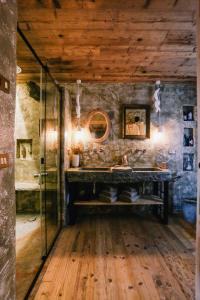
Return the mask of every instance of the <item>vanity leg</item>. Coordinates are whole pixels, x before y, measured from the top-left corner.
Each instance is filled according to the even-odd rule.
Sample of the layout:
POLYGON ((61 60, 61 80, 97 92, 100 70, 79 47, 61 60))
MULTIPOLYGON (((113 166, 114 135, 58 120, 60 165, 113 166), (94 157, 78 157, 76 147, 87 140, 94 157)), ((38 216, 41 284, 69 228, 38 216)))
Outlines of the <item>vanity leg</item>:
POLYGON ((169 202, 169 183, 170 182, 166 181, 164 183, 164 203, 163 218, 163 223, 167 225, 168 224, 168 220, 169 208, 168 210, 169 202))
MULTIPOLYGON (((160 209, 156 204, 153 208, 153 213, 157 218, 160 217, 160 209)), ((158 182, 153 182, 153 195, 158 196, 158 182)))
POLYGON ((74 185, 72 184, 73 185, 69 186, 69 202, 68 206, 69 220, 68 224, 70 225, 74 225, 76 221, 76 208, 73 202, 74 202, 75 197, 75 193, 76 189, 74 185))
POLYGON ((68 207, 69 217, 69 225, 74 225, 76 221, 76 208, 74 204, 73 203, 69 203, 68 207))

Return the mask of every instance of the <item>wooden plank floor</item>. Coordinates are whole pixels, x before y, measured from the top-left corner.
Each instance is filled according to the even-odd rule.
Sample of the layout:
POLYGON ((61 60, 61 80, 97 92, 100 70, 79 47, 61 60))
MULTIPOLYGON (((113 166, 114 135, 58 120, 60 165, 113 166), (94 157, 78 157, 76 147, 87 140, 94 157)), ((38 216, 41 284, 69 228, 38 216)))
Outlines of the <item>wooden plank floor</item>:
POLYGON ((72 300, 91 300, 95 299, 104 300, 150 299, 154 300, 161 299, 175 300, 194 299, 194 274, 195 270, 194 261, 194 241, 181 232, 181 227, 171 225, 167 226, 159 224, 157 221, 143 219, 132 217, 115 217, 111 216, 93 217, 89 216, 80 219, 76 225, 67 228, 63 230, 44 269, 43 274, 36 285, 37 289, 35 296, 29 298, 37 300, 50 299, 54 300, 59 299, 72 300))

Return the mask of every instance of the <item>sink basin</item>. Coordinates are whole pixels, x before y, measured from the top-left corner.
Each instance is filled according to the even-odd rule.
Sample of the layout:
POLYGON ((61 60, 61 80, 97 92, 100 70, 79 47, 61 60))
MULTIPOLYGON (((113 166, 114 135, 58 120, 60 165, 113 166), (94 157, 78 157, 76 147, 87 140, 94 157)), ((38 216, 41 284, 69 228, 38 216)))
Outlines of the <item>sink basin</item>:
POLYGON ((83 167, 79 168, 82 170, 95 171, 110 171, 111 169, 111 167, 95 167, 89 166, 87 167, 83 167))
POLYGON ((164 171, 162 169, 155 167, 137 167, 139 168, 135 167, 137 168, 132 168, 133 171, 144 171, 142 172, 149 171, 153 172, 158 171, 164 171))

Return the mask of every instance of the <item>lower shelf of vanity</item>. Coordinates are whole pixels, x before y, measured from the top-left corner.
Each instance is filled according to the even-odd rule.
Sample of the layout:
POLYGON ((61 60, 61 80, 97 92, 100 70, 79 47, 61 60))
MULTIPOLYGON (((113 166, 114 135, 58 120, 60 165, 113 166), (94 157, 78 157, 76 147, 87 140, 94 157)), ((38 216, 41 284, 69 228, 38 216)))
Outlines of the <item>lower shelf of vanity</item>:
POLYGON ((75 200, 74 205, 79 206, 99 206, 97 205, 106 206, 123 206, 142 205, 163 205, 163 200, 160 198, 156 196, 149 195, 147 196, 141 196, 140 198, 133 202, 117 201, 113 202, 107 202, 99 200, 84 200, 76 201, 75 200))

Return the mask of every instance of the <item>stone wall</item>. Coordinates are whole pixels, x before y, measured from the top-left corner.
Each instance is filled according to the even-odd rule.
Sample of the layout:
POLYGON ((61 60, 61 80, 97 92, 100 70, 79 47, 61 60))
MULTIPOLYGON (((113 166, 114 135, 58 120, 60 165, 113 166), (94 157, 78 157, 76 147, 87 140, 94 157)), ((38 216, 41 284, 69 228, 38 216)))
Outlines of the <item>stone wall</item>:
MULTIPOLYGON (((196 197, 196 164, 193 172, 183 172, 183 153, 194 153, 196 163, 196 143, 194 147, 183 147, 183 133, 184 127, 191 127, 196 128, 196 122, 183 122, 183 105, 196 105, 196 88, 195 84, 179 83, 164 84, 162 89, 161 104, 161 123, 163 130, 163 139, 154 141, 154 134, 157 129, 158 123, 158 117, 152 107, 151 116, 151 138, 144 140, 131 140, 122 138, 122 128, 121 124, 122 108, 122 104, 147 104, 152 106, 152 97, 154 90, 154 84, 84 84, 83 87, 81 101, 81 121, 83 128, 87 120, 88 113, 93 110, 99 108, 107 112, 110 116, 112 128, 108 140, 101 144, 89 144, 82 157, 82 164, 90 164, 94 163, 101 164, 109 164, 118 163, 125 152, 129 149, 146 149, 146 153, 139 159, 133 156, 129 155, 129 161, 130 165, 141 166, 151 166, 161 161, 167 161, 169 168, 175 173, 182 177, 171 187, 171 195, 173 199, 173 204, 174 210, 180 210, 182 205, 182 200, 187 197, 196 197), (94 148, 102 148, 101 156, 94 152, 94 148)), ((75 104, 76 86, 69 83, 68 88, 72 101, 72 105, 73 109, 72 113, 74 125, 76 123, 75 104)))
MULTIPOLYGON (((40 142, 39 131, 40 109, 40 102, 30 97, 29 92, 29 87, 25 84, 17 84, 16 110, 15 117, 15 137, 16 149, 17 147, 17 143, 21 140, 31 140, 32 150, 31 156, 28 154, 26 158, 21 157, 16 157, 15 166, 15 178, 16 182, 38 182, 38 178, 34 178, 34 174, 39 172, 39 168, 40 142)), ((15 155, 17 156, 17 150, 15 155)))
POLYGON ((10 81, 11 85, 11 89, 9 95, 1 91, 0 92, 0 153, 9 153, 9 168, 0 169, 0 299, 7 300, 15 299, 15 201, 14 178, 14 128, 15 106, 16 57, 16 22, 17 18, 16 5, 16 0, 11 0, 9 1, 0 1, 0 73, 10 81))

